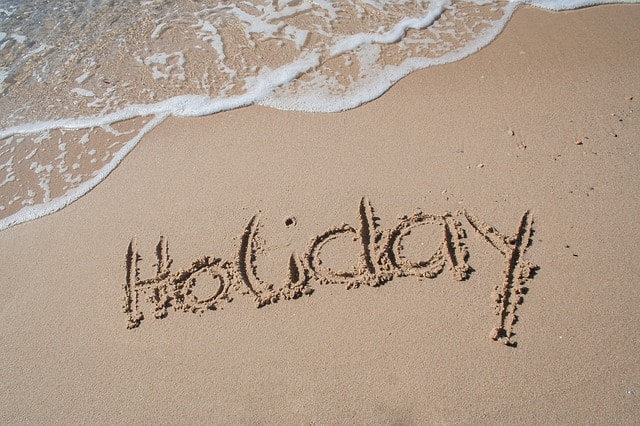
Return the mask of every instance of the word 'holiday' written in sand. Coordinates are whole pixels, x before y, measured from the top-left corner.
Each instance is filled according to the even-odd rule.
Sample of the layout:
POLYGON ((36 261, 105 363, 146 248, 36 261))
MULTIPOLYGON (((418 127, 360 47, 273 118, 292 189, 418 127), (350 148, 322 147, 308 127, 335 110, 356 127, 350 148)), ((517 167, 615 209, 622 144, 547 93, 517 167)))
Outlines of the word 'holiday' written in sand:
POLYGON ((498 324, 492 329, 491 338, 515 347, 513 327, 517 320, 516 309, 522 302, 526 281, 532 277, 536 267, 524 257, 531 242, 533 219, 528 211, 523 214, 514 234, 507 236, 462 209, 456 214, 431 215, 420 212, 401 217, 396 226, 385 231, 380 229, 369 201, 363 197, 358 210, 359 224, 357 228, 347 224, 334 227, 312 238, 303 256, 292 254, 289 261, 287 281, 279 287, 266 283, 257 276, 256 255, 262 248, 263 241, 259 236, 260 223, 258 215, 252 217, 244 230, 234 260, 226 260, 207 256, 197 259, 186 269, 173 272, 166 239, 161 237, 156 247, 156 275, 142 280, 138 264, 141 259, 134 239, 129 244, 126 255, 126 277, 124 285, 124 310, 128 317, 128 328, 138 327, 144 318, 139 302, 141 296, 154 306, 154 317, 161 318, 167 316, 169 307, 175 311, 200 312, 215 310, 220 301, 232 301, 231 292, 253 297, 258 307, 311 294, 315 291, 311 284, 340 284, 352 289, 363 285, 375 287, 402 276, 414 276, 420 278, 435 278, 447 268, 455 281, 468 279, 471 269, 467 262, 468 251, 464 242, 467 235, 459 219, 465 219, 475 232, 504 258, 503 281, 494 288, 495 311, 498 324), (349 271, 336 271, 323 266, 322 254, 329 242, 340 238, 350 238, 359 242, 360 252, 357 264, 349 271), (433 224, 442 231, 436 251, 418 260, 407 259, 403 253, 403 240, 414 228, 433 224), (194 291, 199 282, 211 282, 215 283, 210 294, 197 296, 194 291))

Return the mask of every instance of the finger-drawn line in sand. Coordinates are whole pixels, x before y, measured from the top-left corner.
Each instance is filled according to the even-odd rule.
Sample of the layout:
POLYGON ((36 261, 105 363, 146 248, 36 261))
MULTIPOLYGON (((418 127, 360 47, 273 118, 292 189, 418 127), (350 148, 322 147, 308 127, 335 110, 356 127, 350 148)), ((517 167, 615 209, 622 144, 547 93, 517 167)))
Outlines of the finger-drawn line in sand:
POLYGON ((491 339, 502 340, 506 344, 512 344, 513 326, 518 320, 516 313, 517 306, 522 303, 523 297, 527 290, 524 285, 527 279, 531 278, 537 267, 523 257, 531 242, 531 237, 533 230, 533 220, 529 210, 523 214, 516 232, 513 236, 506 236, 467 212, 463 211, 464 215, 475 230, 505 257, 506 263, 503 273, 503 284, 495 287, 495 311, 499 319, 499 324, 492 332, 491 339))
POLYGON ((376 287, 399 277, 414 276, 420 279, 438 277, 447 267, 454 281, 463 281, 469 277, 472 269, 467 262, 469 255, 465 242, 467 235, 459 218, 464 218, 478 234, 505 258, 502 284, 494 287, 494 309, 499 321, 491 333, 491 338, 510 346, 515 346, 513 328, 518 318, 516 311, 527 290, 525 283, 532 278, 537 267, 524 257, 530 245, 533 228, 533 220, 530 211, 524 212, 515 235, 504 235, 465 210, 458 211, 455 216, 450 213, 435 215, 417 212, 410 216, 401 216, 396 226, 385 231, 381 230, 370 201, 362 197, 358 211, 359 225, 357 229, 347 223, 333 227, 312 238, 305 253, 300 257, 295 253, 291 254, 288 264, 288 279, 279 287, 264 282, 257 274, 256 256, 265 247, 259 235, 261 226, 259 214, 252 217, 243 232, 233 262, 207 256, 196 259, 188 268, 175 272, 171 271, 172 261, 166 239, 162 235, 156 247, 155 277, 140 279, 139 263, 142 259, 133 240, 129 243, 126 255, 126 277, 124 285, 124 310, 128 317, 128 328, 138 327, 145 316, 139 302, 142 295, 154 306, 154 317, 161 318, 167 316, 170 306, 176 311, 200 313, 217 308, 222 301, 232 302, 231 289, 240 295, 251 295, 258 308, 284 300, 291 300, 314 293, 312 282, 322 285, 341 284, 350 289, 364 285, 376 287), (357 263, 349 271, 335 271, 323 265, 322 252, 330 241, 346 236, 359 243, 360 249, 357 263), (402 241, 415 229, 426 224, 440 229, 439 243, 434 253, 427 253, 421 261, 406 258, 402 241), (198 290, 205 278, 214 285, 208 285, 208 294, 202 295, 198 290))

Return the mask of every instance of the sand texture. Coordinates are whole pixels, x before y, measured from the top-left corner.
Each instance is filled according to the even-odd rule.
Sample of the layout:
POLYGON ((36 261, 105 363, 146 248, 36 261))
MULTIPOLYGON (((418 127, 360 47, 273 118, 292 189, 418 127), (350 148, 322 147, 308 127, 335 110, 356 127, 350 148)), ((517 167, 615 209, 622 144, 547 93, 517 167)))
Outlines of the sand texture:
POLYGON ((640 417, 640 266, 640 193, 640 5, 615 5, 558 13, 521 8, 495 42, 465 60, 411 74, 379 99, 353 110, 333 115, 287 112, 256 106, 201 118, 169 119, 152 131, 108 178, 79 201, 53 215, 0 232, 2 307, 0 311, 0 423, 133 423, 422 424, 437 423, 532 424, 548 423, 635 424, 640 417))

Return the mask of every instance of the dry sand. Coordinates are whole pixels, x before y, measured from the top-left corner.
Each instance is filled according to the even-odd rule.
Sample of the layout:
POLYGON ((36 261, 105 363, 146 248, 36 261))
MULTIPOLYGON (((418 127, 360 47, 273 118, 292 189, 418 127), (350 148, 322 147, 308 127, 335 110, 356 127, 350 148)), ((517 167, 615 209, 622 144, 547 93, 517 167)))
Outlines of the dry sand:
POLYGON ((560 13, 521 8, 495 43, 463 61, 414 73, 376 101, 340 114, 307 114, 252 107, 198 119, 170 119, 151 133, 104 183, 62 212, 0 232, 2 291, 0 354, 1 423, 435 423, 636 423, 640 417, 639 237, 640 91, 640 6, 606 6, 560 13), (157 263, 156 246, 163 236, 173 262, 168 269, 163 246, 157 263), (143 285, 161 302, 158 307, 144 300, 143 285), (139 280, 135 277, 135 247, 141 256, 139 280), (216 311, 189 311, 216 304, 216 311), (515 298, 527 288, 521 305, 515 298), (215 296, 221 276, 224 289, 215 296), (268 305, 256 310, 256 299, 268 305))

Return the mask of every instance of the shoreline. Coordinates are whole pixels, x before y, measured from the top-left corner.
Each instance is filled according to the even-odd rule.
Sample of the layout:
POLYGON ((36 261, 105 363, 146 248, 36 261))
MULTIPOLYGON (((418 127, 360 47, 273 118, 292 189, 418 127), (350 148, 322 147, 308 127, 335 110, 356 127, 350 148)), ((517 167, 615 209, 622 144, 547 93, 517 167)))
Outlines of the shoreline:
MULTIPOLYGON (((155 104, 141 105, 132 105, 126 108, 101 117, 85 117, 77 119, 66 119, 33 123, 33 129, 46 129, 57 122, 60 126, 39 134, 35 130, 29 134, 15 133, 12 127, 1 132, 0 138, 19 138, 18 145, 31 138, 35 143, 33 152, 25 156, 25 160, 30 160, 43 140, 48 140, 49 148, 42 150, 34 158, 39 161, 42 156, 45 163, 31 162, 29 170, 46 171, 52 169, 59 169, 61 175, 52 180, 52 175, 39 175, 37 171, 30 180, 20 176, 20 184, 7 189, 7 193, 15 190, 14 199, 0 206, 0 211, 8 210, 13 213, 0 218, 0 232, 13 226, 46 216, 62 209, 74 202, 93 189, 109 176, 146 134, 169 117, 184 118, 207 116, 250 106, 265 105, 274 102, 269 96, 256 103, 232 97, 223 101, 234 105, 228 109, 212 99, 194 101, 197 107, 186 107, 186 99, 193 96, 177 96, 155 104), (90 159, 74 162, 71 168, 65 162, 65 157, 72 157, 65 147, 69 144, 75 145, 74 150, 82 150, 87 141, 95 138, 96 149, 90 150, 90 159), (191 114, 175 116, 170 113, 171 105, 183 105, 185 110, 192 110, 191 114), (95 121, 102 128, 66 128, 74 123, 82 126, 95 121), (34 200, 39 198, 50 199, 53 193, 53 199, 44 203, 34 205, 34 200), (54 159, 53 158, 58 152, 53 145, 58 137, 58 148, 64 152, 54 159), (209 105, 210 113, 202 114, 203 105, 209 105), (18 203, 25 207, 22 211, 15 210, 18 203), (72 169, 78 173, 66 173, 63 180, 62 174, 72 169), (101 160, 97 167, 96 151, 101 160), (121 147, 113 152, 112 147, 119 145, 121 147), (114 123, 113 117, 122 117, 114 123), (76 180, 83 182, 75 187, 76 180), (131 134, 137 134, 133 139, 129 139, 131 134), (146 113, 135 112, 141 109, 146 113), (39 178, 39 184, 34 183, 39 178), (201 111, 194 115, 194 111, 201 111), (57 164, 53 164, 62 158, 57 164)), ((19 165, 23 160, 17 160, 18 165, 13 164, 13 156, 9 161, 9 171, 4 184, 15 181, 16 168, 25 167, 19 165)), ((521 4, 516 7, 526 7, 546 11, 541 5, 537 7, 521 4)), ((365 104, 377 99, 388 91, 397 82, 365 104)), ((571 12, 571 10, 558 11, 554 10, 549 13, 571 12)), ((80 151, 78 161, 82 156, 88 153, 80 151)), ((339 112, 343 112, 358 107, 351 107, 339 112)), ((504 12, 510 17, 513 11, 504 12)), ((10 150, 13 155, 16 146, 10 150)), ((26 144, 22 148, 28 152, 26 144)), ((452 61, 457 62, 466 57, 452 61)), ((437 65, 425 68, 430 69, 437 65)))
POLYGON ((200 118, 170 118, 150 132, 103 183, 60 212, 0 232, 1 270, 5 271, 2 343, 3 422, 82 421, 121 423, 133 421, 292 423, 436 423, 633 423, 640 413, 640 375, 637 366, 640 289, 637 285, 638 236, 640 133, 640 5, 608 5, 556 13, 520 8, 495 42, 465 60, 416 72, 399 81, 381 97, 350 111, 328 114, 289 112, 253 106, 200 118), (531 244, 519 257, 540 268, 527 279, 523 303, 515 303, 514 348, 491 340, 491 330, 501 317, 493 292, 508 276, 519 276, 504 254, 525 239, 520 220, 528 210, 533 216, 531 244), (204 256, 230 263, 228 268, 200 270, 159 290, 173 292, 164 318, 154 318, 158 304, 139 299, 144 318, 136 329, 127 330, 126 283, 138 261, 141 281, 168 270, 185 272, 204 256), (313 294, 256 308, 255 296, 231 285, 215 311, 185 312, 177 297, 212 297, 223 272, 246 280, 252 290, 281 292, 292 279, 292 253, 301 259, 313 294), (321 284, 332 271, 349 271, 360 286, 321 284), (385 253, 395 275, 383 285, 371 286, 361 276, 380 277, 385 253), (467 279, 457 280, 449 269, 469 264, 467 279), (135 262, 127 246, 135 238, 141 259, 135 262), (402 235, 403 241, 394 246, 393 235, 402 235), (200 281, 185 290, 193 276, 200 281), (169 248, 157 244, 163 236, 169 248))

